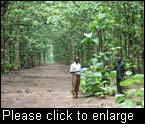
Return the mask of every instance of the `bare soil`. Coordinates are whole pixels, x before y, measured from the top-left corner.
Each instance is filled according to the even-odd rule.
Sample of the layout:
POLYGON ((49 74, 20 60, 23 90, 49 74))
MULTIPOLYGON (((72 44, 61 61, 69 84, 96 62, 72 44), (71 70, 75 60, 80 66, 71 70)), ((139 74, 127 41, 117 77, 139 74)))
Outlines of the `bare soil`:
POLYGON ((42 66, 41 66, 30 69, 21 70, 19 71, 15 71, 9 74, 2 75, 1 78, 1 107, 4 108, 113 108, 114 106, 114 97, 110 97, 108 96, 104 99, 97 97, 87 97, 80 93, 79 94, 79 98, 77 99, 72 99, 71 90, 71 75, 69 72, 69 66, 57 64, 47 64, 42 66))

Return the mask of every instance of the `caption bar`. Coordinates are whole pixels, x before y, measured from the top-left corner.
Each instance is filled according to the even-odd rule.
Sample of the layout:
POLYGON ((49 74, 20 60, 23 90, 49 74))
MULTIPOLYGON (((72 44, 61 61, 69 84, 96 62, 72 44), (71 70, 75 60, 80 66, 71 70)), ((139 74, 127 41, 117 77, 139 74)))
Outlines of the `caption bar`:
POLYGON ((138 118, 143 124, 145 121, 145 116, 144 109, 92 109, 81 109, 59 109, 55 108, 57 109, 2 109, 1 112, 1 121, 4 121, 0 123, 6 123, 12 121, 12 123, 25 123, 29 122, 48 123, 68 123, 79 123, 79 122, 83 123, 87 123, 87 121, 90 121, 91 125, 93 123, 97 123, 101 124, 106 123, 111 123, 117 124, 115 123, 122 124, 130 124, 137 122, 138 124, 138 118), (143 120, 141 119, 142 117, 143 115, 143 120))

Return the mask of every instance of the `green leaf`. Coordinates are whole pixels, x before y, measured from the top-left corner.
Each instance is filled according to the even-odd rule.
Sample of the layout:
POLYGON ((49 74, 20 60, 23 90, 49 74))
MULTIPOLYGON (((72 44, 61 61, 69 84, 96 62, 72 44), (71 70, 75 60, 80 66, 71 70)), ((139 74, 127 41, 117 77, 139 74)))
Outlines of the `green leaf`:
POLYGON ((114 23, 116 21, 112 19, 108 21, 110 22, 108 23, 114 23))
POLYGON ((92 82, 92 86, 96 86, 99 85, 99 82, 92 82))
POLYGON ((139 97, 143 97, 144 100, 144 91, 141 89, 136 89, 134 93, 134 96, 139 97))
POLYGON ((129 68, 131 67, 131 64, 130 63, 126 63, 126 67, 129 68))
POLYGON ((120 105, 121 107, 128 108, 132 108, 136 107, 136 102, 132 99, 127 99, 122 103, 120 105))
POLYGON ((104 56, 104 60, 107 61, 110 59, 106 56, 104 56))
POLYGON ((119 27, 119 24, 113 24, 114 26, 119 27))
POLYGON ((116 79, 116 71, 110 71, 110 77, 114 79, 115 77, 116 79))
POLYGON ((106 14, 102 13, 100 13, 96 16, 100 19, 101 19, 105 18, 106 14))
POLYGON ((92 58, 91 60, 92 64, 96 64, 98 61, 96 58, 92 58))
POLYGON ((51 17, 48 17, 46 23, 49 24, 51 20, 51 17))
POLYGON ((81 42, 82 45, 84 43, 87 42, 87 38, 84 38, 81 42))
POLYGON ((132 72, 130 71, 126 71, 126 75, 128 76, 132 75, 132 72))
POLYGON ((96 31, 96 27, 98 24, 96 20, 90 24, 90 28, 92 32, 95 32, 96 31))
POLYGON ((94 38, 96 39, 92 39, 93 42, 98 45, 99 43, 99 42, 98 38, 94 38))
POLYGON ((126 87, 133 85, 135 82, 133 79, 129 79, 122 81, 120 84, 121 86, 126 87))
POLYGON ((93 76, 97 77, 101 77, 102 75, 102 73, 100 72, 95 72, 94 71, 93 76))
POLYGON ((135 89, 130 89, 132 90, 128 90, 124 93, 126 93, 127 97, 131 97, 134 96, 135 89))
POLYGON ((93 95, 99 96, 103 96, 104 94, 104 92, 97 92, 93 95))
POLYGON ((92 67, 96 68, 101 66, 103 64, 101 63, 97 63, 92 65, 94 66, 92 67))
POLYGON ((84 85, 86 84, 85 80, 82 80, 81 78, 81 83, 79 84, 84 85))
POLYGON ((111 50, 115 50, 117 49, 113 47, 112 49, 111 47, 111 50))
POLYGON ((144 84, 144 80, 140 78, 132 78, 125 80, 120 83, 121 86, 126 87, 131 86, 135 84, 136 85, 140 85, 144 84))
POLYGON ((103 80, 103 84, 110 85, 110 81, 109 80, 105 80, 104 82, 103 80))
POLYGON ((115 97, 115 101, 116 103, 120 103, 124 101, 125 101, 125 95, 121 94, 116 94, 115 97))
POLYGON ((138 68, 138 66, 136 65, 132 65, 133 68, 138 68))
POLYGON ((84 33, 84 36, 88 37, 86 38, 91 38, 92 37, 92 33, 87 34, 89 33, 84 33))
POLYGON ((133 76, 134 79, 144 79, 144 74, 135 74, 137 75, 133 76))
POLYGON ((121 49, 121 47, 116 47, 117 49, 121 49))
POLYGON ((143 85, 144 84, 144 80, 142 79, 135 79, 134 81, 136 85, 143 85))

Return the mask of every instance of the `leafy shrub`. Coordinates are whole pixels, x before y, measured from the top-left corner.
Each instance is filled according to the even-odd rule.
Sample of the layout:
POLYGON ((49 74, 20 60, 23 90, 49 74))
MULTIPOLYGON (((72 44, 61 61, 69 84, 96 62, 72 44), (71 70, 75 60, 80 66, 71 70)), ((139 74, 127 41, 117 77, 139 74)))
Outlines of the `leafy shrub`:
POLYGON ((110 85, 110 81, 109 77, 112 77, 110 78, 115 79, 116 73, 113 71, 109 72, 104 68, 104 64, 100 61, 107 60, 108 60, 108 57, 103 53, 99 53, 98 55, 94 55, 96 56, 90 60, 90 66, 89 68, 85 68, 81 69, 82 74, 81 75, 81 89, 82 93, 83 93, 89 96, 95 95, 96 96, 114 95, 116 92, 116 88, 114 87, 108 87, 106 86, 110 85), (105 88, 104 86, 105 84, 105 88))
POLYGON ((18 65, 14 64, 5 64, 4 67, 5 71, 4 69, 4 73, 8 73, 13 70, 17 70, 18 69, 18 65))
POLYGON ((129 88, 128 90, 126 90, 124 95, 116 95, 115 97, 116 107, 131 108, 144 108, 144 88, 141 88, 140 86, 144 84, 144 80, 143 79, 144 75, 142 74, 137 74, 133 76, 131 76, 131 74, 128 74, 128 76, 130 76, 129 79, 123 81, 119 84, 123 87, 127 87, 129 88), (128 87, 130 87, 134 85, 139 86, 138 88, 134 89, 131 89, 128 87))

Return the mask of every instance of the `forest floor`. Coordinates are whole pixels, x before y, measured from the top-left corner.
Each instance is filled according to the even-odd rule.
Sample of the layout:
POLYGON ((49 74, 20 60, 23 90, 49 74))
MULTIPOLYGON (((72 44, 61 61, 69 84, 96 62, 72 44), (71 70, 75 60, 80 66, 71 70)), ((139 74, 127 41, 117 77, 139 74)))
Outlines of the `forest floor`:
POLYGON ((69 67, 65 65, 55 64, 45 64, 47 65, 40 66, 30 69, 21 70, 19 71, 15 71, 9 74, 1 75, 1 107, 4 108, 113 108, 114 106, 114 97, 110 97, 108 96, 104 99, 97 97, 87 97, 80 93, 79 94, 79 98, 77 99, 72 99, 71 90, 71 75, 69 72, 69 67))

